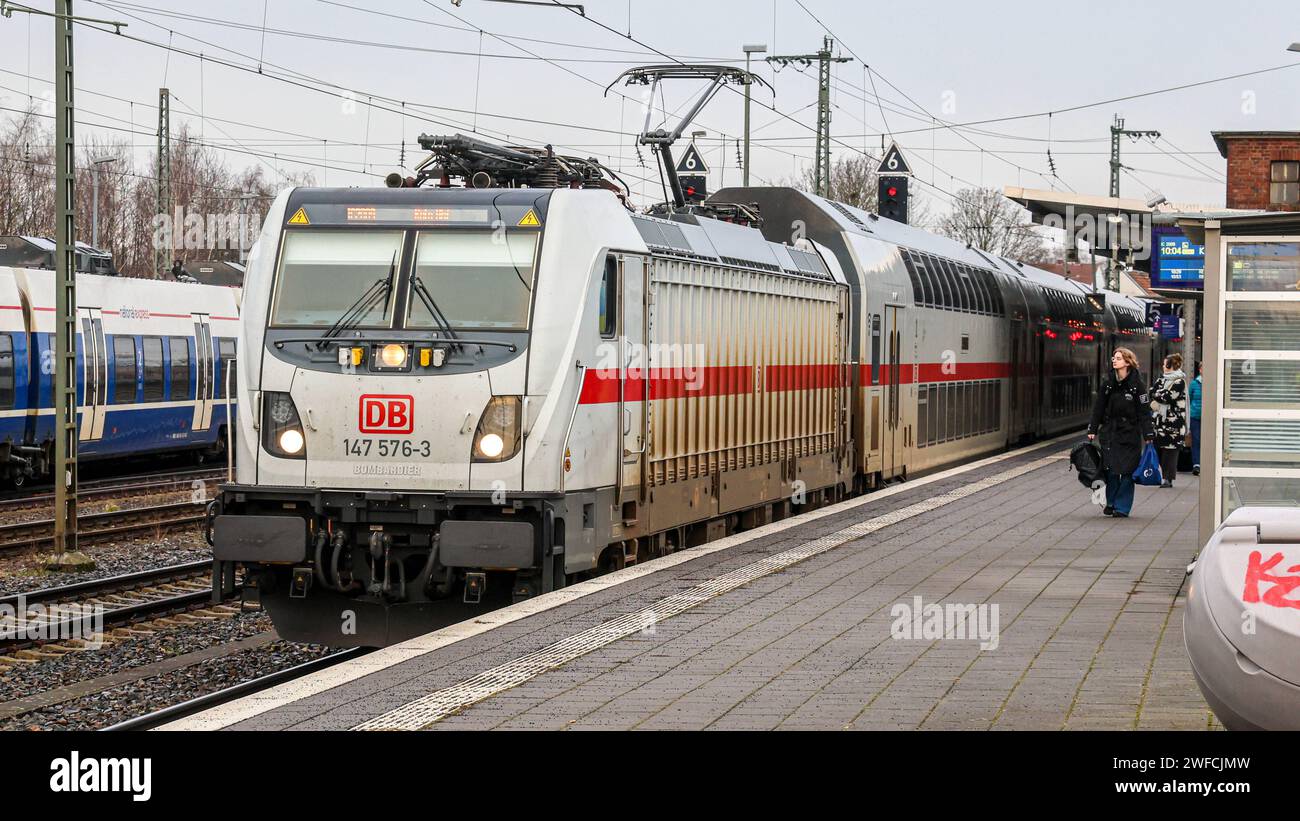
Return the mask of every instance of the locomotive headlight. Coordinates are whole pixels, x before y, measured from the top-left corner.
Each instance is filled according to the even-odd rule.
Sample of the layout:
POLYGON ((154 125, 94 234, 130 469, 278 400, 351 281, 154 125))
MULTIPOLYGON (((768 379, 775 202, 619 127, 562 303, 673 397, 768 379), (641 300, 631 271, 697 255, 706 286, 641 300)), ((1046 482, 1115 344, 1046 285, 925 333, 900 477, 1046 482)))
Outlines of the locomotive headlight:
POLYGON ((394 368, 400 368, 406 363, 407 353, 405 346, 400 344, 388 344, 382 347, 380 354, 381 361, 385 367, 394 368))
POLYGON ((497 433, 490 433, 485 435, 479 440, 478 447, 480 453, 490 458, 498 458, 504 449, 504 440, 497 433))
POLYGON ((517 396, 498 396, 491 399, 485 408, 475 432, 472 456, 474 462, 500 462, 511 458, 518 452, 522 419, 522 398, 517 396))
POLYGON ((279 440, 280 447, 285 453, 293 455, 299 453, 302 449, 304 445, 304 441, 303 434, 298 429, 288 429, 281 434, 279 440))
POLYGON ((305 436, 298 411, 290 395, 285 392, 266 391, 263 402, 264 416, 262 427, 262 445, 267 452, 280 458, 299 459, 305 458, 305 436))

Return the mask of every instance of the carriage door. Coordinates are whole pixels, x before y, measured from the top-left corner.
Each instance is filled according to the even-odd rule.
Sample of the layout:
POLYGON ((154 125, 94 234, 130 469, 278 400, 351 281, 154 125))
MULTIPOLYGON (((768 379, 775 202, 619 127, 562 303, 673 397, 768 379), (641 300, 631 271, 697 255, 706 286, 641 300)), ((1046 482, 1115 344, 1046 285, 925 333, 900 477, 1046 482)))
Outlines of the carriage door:
POLYGON ((619 266, 621 323, 619 342, 621 349, 618 423, 621 427, 622 447, 618 451, 618 502, 622 508, 622 517, 626 522, 637 519, 637 504, 641 498, 646 450, 646 430, 649 372, 647 345, 646 279, 648 271, 644 258, 622 254, 617 261, 619 266))
POLYGON ((208 314, 192 314, 194 323, 196 388, 192 428, 196 430, 207 430, 211 424, 214 401, 214 389, 215 385, 213 344, 208 314))
POLYGON ((902 378, 901 352, 902 348, 902 311, 898 306, 886 305, 884 309, 885 325, 884 329, 886 346, 886 386, 884 415, 885 421, 882 473, 885 478, 890 478, 904 472, 906 465, 901 408, 902 378))
POLYGON ((1021 378, 1023 373, 1023 320, 1013 318, 1010 322, 1011 332, 1011 363, 1008 393, 1008 410, 1006 414, 1007 436, 1009 444, 1019 440, 1022 428, 1021 378))
POLYGON ((83 384, 79 433, 79 441, 93 441, 102 437, 106 414, 107 362, 101 312, 100 308, 80 308, 79 315, 81 322, 83 362, 83 384))

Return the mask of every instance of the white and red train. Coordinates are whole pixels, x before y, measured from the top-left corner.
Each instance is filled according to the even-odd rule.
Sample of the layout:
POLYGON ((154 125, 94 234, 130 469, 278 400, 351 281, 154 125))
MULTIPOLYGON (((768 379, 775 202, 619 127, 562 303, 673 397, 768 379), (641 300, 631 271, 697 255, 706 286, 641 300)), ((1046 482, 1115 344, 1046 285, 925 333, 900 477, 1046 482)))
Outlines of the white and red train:
POLYGON ((580 576, 673 551, 924 471, 1002 449, 1022 439, 1082 427, 1112 346, 1127 345, 1152 362, 1154 342, 1140 302, 1108 292, 1103 310, 1090 313, 1081 285, 791 188, 729 189, 712 199, 758 206, 762 230, 689 212, 663 217, 635 214, 606 188, 292 189, 276 199, 248 264, 242 318, 245 356, 238 373, 237 481, 223 488, 214 516, 214 556, 246 566, 246 594, 260 598, 287 639, 380 646, 426 630, 439 598, 478 601, 485 585, 509 584, 516 598, 549 591, 580 576))

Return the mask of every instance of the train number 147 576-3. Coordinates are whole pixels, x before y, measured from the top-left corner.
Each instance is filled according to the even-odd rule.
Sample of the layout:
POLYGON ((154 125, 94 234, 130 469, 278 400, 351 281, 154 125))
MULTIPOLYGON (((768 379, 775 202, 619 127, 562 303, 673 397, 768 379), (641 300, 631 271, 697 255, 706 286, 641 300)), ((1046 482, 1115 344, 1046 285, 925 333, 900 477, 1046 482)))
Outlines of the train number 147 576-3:
POLYGON ((411 458, 416 456, 427 458, 431 455, 431 446, 428 440, 415 441, 400 439, 376 438, 361 438, 355 439, 343 438, 345 455, 364 457, 375 455, 382 458, 393 457, 411 458))

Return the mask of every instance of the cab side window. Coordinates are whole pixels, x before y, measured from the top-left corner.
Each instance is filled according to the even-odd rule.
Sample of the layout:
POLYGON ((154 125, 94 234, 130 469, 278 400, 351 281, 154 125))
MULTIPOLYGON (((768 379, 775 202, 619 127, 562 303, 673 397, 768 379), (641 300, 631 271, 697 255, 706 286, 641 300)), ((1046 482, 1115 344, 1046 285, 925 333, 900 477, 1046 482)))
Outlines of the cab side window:
POLYGON ((618 264, 616 256, 610 255, 606 260, 599 295, 599 329, 601 337, 610 338, 616 336, 617 326, 618 300, 618 264))

